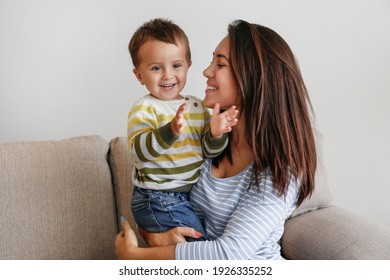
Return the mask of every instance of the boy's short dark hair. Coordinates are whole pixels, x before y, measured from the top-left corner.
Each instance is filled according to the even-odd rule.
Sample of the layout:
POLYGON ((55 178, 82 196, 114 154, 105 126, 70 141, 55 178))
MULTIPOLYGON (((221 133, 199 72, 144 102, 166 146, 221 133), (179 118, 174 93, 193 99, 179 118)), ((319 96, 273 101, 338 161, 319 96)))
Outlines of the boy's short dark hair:
POLYGON ((181 41, 185 45, 187 49, 186 54, 186 58, 189 63, 191 60, 191 53, 190 48, 189 41, 184 31, 177 25, 170 20, 161 18, 157 18, 149 21, 140 26, 133 35, 129 43, 128 47, 133 63, 134 67, 137 67, 139 63, 138 54, 139 48, 147 41, 151 39, 155 39, 163 42, 177 45, 177 43, 181 41))

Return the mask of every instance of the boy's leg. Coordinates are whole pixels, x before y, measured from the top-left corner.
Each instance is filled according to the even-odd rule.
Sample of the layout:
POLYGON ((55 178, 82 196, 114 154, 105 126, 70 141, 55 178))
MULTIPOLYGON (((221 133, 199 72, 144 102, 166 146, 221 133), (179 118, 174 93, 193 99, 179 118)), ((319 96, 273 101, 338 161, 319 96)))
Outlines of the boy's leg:
POLYGON ((132 213, 137 224, 141 228, 148 232, 164 232, 164 227, 157 221, 156 217, 152 208, 152 202, 153 194, 151 190, 141 189, 143 188, 134 187, 134 189, 131 204, 132 213))
POLYGON ((187 226, 193 228, 202 234, 203 238, 195 239, 187 238, 187 241, 202 240, 206 240, 206 234, 199 218, 192 206, 189 200, 189 193, 181 193, 157 192, 155 198, 156 201, 154 211, 157 221, 167 229, 167 230, 173 227, 182 226, 187 226))
POLYGON ((133 195, 132 206, 133 215, 138 226, 149 232, 162 232, 178 226, 187 226, 193 228, 202 234, 204 238, 196 239, 191 239, 187 238, 187 241, 200 240, 205 240, 205 233, 202 225, 190 202, 188 200, 188 193, 173 193, 150 190, 147 190, 135 187, 133 195))

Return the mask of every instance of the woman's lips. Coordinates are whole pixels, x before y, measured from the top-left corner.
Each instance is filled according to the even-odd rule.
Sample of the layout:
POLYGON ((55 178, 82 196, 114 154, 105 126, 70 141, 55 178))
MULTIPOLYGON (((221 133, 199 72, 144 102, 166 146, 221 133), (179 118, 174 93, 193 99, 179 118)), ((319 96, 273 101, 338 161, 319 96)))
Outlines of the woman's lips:
POLYGON ((208 85, 206 88, 205 93, 208 94, 206 93, 211 93, 217 91, 218 88, 217 87, 208 85))

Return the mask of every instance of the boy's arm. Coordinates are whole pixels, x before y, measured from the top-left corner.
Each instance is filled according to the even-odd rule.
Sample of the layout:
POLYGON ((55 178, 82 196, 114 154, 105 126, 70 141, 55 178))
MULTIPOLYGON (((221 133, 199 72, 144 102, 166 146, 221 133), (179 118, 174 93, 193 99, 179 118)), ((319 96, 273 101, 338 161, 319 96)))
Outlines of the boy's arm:
POLYGON ((223 151, 226 147, 228 143, 228 138, 227 134, 223 134, 221 137, 216 139, 212 137, 210 130, 209 128, 203 135, 202 138, 202 145, 204 156, 210 158, 215 157, 222 153, 223 151))
POLYGON ((202 138, 202 145, 204 153, 206 157, 215 157, 219 155, 227 147, 228 141, 227 133, 231 131, 232 127, 236 125, 238 121, 237 117, 238 111, 234 105, 228 110, 220 114, 220 105, 221 104, 217 103, 214 108, 213 113, 210 120, 209 127, 203 135, 202 138))
POLYGON ((167 151, 178 138, 172 130, 171 121, 162 127, 158 127, 158 122, 151 108, 146 108, 136 107, 129 113, 128 126, 128 146, 131 153, 136 161, 144 162, 153 161, 161 155, 166 153, 167 151))

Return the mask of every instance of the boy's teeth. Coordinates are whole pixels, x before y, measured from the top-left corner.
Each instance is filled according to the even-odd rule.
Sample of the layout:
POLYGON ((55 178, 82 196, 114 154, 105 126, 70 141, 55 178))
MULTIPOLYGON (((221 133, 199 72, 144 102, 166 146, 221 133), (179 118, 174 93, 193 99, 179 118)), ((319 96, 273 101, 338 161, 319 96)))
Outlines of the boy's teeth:
POLYGON ((166 85, 162 85, 160 86, 166 88, 173 87, 174 84, 167 84, 166 85))
POLYGON ((217 88, 216 87, 208 86, 207 85, 207 89, 210 90, 216 90, 217 88))

